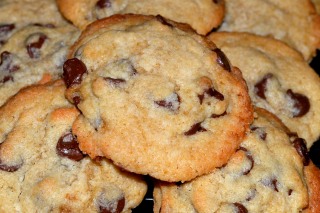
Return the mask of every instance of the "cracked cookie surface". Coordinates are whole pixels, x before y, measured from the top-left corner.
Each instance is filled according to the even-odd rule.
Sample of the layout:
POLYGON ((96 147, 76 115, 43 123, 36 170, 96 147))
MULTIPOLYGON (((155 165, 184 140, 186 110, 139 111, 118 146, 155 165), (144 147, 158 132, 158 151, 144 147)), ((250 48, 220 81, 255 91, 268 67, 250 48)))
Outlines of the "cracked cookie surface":
POLYGON ((296 133, 307 141, 308 149, 319 138, 320 134, 320 79, 316 72, 306 63, 298 52, 279 41, 269 38, 246 33, 224 33, 213 33, 208 37, 216 43, 218 47, 224 51, 234 65, 242 70, 243 76, 247 83, 249 88, 249 93, 254 105, 264 108, 278 116, 290 130, 296 133))
POLYGON ((7 212, 124 212, 128 212, 142 201, 147 188, 146 184, 141 177, 122 171, 106 159, 98 159, 92 160, 81 152, 75 137, 72 133, 72 123, 80 112, 64 98, 65 87, 63 81, 57 81, 49 84, 26 87, 0 108, 0 180, 0 212, 7 212))
POLYGON ((224 1, 201 0, 203 1, 186 0, 182 1, 178 0, 173 1, 169 0, 152 0, 154 1, 146 0, 57 0, 57 2, 62 14, 73 23, 80 28, 83 29, 90 23, 96 20, 116 14, 124 14, 128 13, 150 15, 160 15, 178 22, 186 23, 192 26, 199 34, 206 34, 216 27, 220 25, 224 16, 224 1))
POLYGON ((73 132, 77 136, 81 149, 92 157, 105 156, 124 169, 141 174, 147 174, 160 179, 170 181, 184 181, 209 172, 216 167, 223 165, 237 148, 252 120, 252 108, 247 89, 239 70, 232 67, 222 52, 211 42, 193 32, 189 27, 166 20, 161 17, 134 15, 116 15, 109 18, 100 20, 89 26, 72 48, 69 58, 64 65, 64 78, 68 87, 67 96, 82 112, 73 126, 73 132))

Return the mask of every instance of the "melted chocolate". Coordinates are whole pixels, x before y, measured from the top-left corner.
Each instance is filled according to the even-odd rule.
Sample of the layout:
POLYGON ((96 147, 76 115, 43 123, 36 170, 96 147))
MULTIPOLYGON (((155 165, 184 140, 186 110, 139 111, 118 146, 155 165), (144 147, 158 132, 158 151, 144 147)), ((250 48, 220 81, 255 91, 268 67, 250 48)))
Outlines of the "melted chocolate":
POLYGON ((239 213, 248 213, 248 210, 244 207, 245 206, 239 203, 233 203, 236 208, 236 212, 239 213))
POLYGON ((96 4, 97 7, 101 9, 106 8, 110 8, 112 5, 111 1, 109 0, 99 0, 96 4))
POLYGON ((299 117, 303 116, 307 113, 309 112, 310 107, 310 103, 308 97, 307 97, 303 95, 298 93, 294 93, 290 88, 288 91, 287 89, 287 94, 294 103, 294 108, 293 117, 299 117))
POLYGON ((65 83, 68 88, 76 84, 80 84, 82 80, 82 75, 88 72, 85 64, 80 60, 76 58, 71 58, 73 59, 69 59, 64 63, 63 68, 63 76, 65 83))
POLYGON ((79 148, 78 142, 71 132, 68 132, 60 138, 57 144, 56 149, 58 155, 62 157, 66 157, 70 159, 75 161, 79 161, 83 159, 85 157, 84 155, 79 148))
POLYGON ((265 75, 259 82, 255 84, 255 91, 256 95, 263 99, 266 99, 265 93, 267 88, 266 89, 267 85, 267 81, 273 77, 274 76, 270 73, 269 73, 265 75))
POLYGON ((38 36, 38 40, 36 42, 28 43, 26 46, 29 57, 35 59, 40 58, 40 50, 44 43, 47 39, 47 36, 45 34, 41 33, 37 33, 30 36, 30 37, 34 36, 38 36))
POLYGON ((225 54, 218 48, 217 48, 213 50, 217 55, 217 60, 216 58, 217 63, 221 66, 226 70, 229 72, 231 72, 231 66, 229 61, 225 54))

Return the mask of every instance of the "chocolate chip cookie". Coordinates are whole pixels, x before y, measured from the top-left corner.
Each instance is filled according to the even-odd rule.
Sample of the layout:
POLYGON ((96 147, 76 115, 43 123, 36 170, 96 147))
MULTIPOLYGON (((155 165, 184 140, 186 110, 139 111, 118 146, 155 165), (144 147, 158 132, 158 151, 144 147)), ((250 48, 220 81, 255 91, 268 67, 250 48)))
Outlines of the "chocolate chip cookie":
POLYGON ((310 0, 279 1, 277 0, 260 0, 256 1, 240 0, 226 0, 226 12, 224 21, 218 31, 239 32, 247 32, 266 36, 270 36, 283 41, 300 52, 304 57, 305 60, 310 61, 316 52, 316 49, 320 47, 320 18, 310 0))
POLYGON ((78 29, 71 25, 58 26, 48 25, 30 24, 16 31, 0 48, 0 106, 9 98, 25 86, 36 83, 47 82, 48 80, 60 78, 62 73, 62 66, 66 58, 68 49, 78 37, 80 33, 78 29))
POLYGON ((254 105, 264 108, 278 116, 288 127, 291 131, 295 132, 307 141, 308 149, 320 137, 320 79, 316 72, 305 62, 303 58, 299 53, 282 42, 269 38, 246 33, 213 33, 208 37, 212 40, 224 51, 234 65, 240 68, 247 83, 249 88, 249 93, 254 105))
POLYGON ((71 50, 69 58, 64 65, 64 78, 68 88, 67 96, 82 112, 73 125, 73 132, 77 136, 81 149, 92 157, 105 156, 124 169, 141 174, 148 174, 158 179, 170 181, 186 181, 211 171, 216 167, 222 166, 236 150, 244 136, 253 117, 253 112, 246 85, 239 70, 231 66, 222 51, 211 42, 196 33, 186 25, 175 23, 159 16, 127 15, 117 15, 95 22, 86 29, 71 50))
POLYGON ((23 89, 0 108, 0 189, 0 212, 127 212, 138 205, 142 200, 146 191, 146 184, 141 177, 123 171, 116 167, 108 160, 99 158, 92 160, 80 151, 76 138, 73 134, 71 128, 72 123, 79 114, 78 110, 67 101, 64 96, 65 88, 63 81, 57 81, 49 84, 32 86, 23 89))
MULTIPOLYGON (((244 140, 237 151, 227 164, 217 169, 210 174, 199 177, 190 182, 173 184, 158 182, 154 191, 154 197, 155 201, 154 212, 239 212, 243 213, 248 212, 299 212, 308 207, 308 189, 304 173, 304 165, 309 165, 309 160, 303 139, 283 131, 278 119, 266 111, 261 109, 257 109, 254 122, 250 127, 251 131, 244 140)), ((319 211, 319 209, 316 204, 314 207, 319 211)))
POLYGON ((216 27, 220 25, 224 16, 224 1, 201 0, 203 1, 186 0, 182 1, 178 0, 173 1, 169 0, 142 0, 144 1, 138 0, 57 0, 57 3, 62 14, 69 20, 79 28, 83 29, 90 23, 96 20, 116 14, 124 14, 129 13, 151 15, 160 15, 178 22, 186 23, 192 26, 199 34, 206 34, 216 27))
POLYGON ((21 28, 31 24, 35 24, 51 26, 59 26, 64 25, 69 23, 64 19, 60 13, 54 0, 1 0, 0 5, 0 47, 12 34, 12 33, 21 28))

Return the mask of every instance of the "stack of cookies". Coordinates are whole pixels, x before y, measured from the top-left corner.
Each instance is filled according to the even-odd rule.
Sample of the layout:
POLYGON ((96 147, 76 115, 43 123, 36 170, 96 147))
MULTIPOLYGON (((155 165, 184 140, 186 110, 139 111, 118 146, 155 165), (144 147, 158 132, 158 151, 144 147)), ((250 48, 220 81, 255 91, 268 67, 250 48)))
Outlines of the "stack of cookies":
POLYGON ((320 77, 309 65, 320 45, 320 17, 316 12, 317 1, 302 0, 291 2, 252 0, 199 1, 71 0, 2 0, 0 6, 0 212, 106 212, 110 213, 131 212, 228 212, 232 213, 259 212, 320 212, 320 171, 310 160, 308 152, 320 135, 320 77), (142 208, 146 196, 147 191, 152 192, 153 208, 142 208))

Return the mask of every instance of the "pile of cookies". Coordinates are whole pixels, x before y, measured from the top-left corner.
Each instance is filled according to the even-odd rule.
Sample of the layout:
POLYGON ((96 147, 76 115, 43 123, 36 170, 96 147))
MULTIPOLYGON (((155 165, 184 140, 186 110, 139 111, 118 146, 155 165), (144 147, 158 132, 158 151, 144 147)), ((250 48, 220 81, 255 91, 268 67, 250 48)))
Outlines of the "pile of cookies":
POLYGON ((317 1, 302 0, 298 1, 226 0, 179 1, 65 0, 1 0, 0 8, 0 212, 137 212, 148 190, 153 192, 153 209, 143 210, 153 212, 320 212, 320 171, 309 158, 308 151, 320 135, 320 78, 309 64, 320 45, 320 16, 316 11, 317 1))

